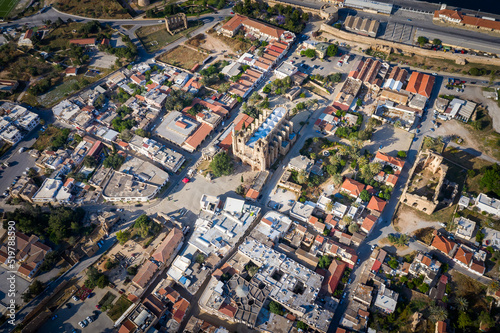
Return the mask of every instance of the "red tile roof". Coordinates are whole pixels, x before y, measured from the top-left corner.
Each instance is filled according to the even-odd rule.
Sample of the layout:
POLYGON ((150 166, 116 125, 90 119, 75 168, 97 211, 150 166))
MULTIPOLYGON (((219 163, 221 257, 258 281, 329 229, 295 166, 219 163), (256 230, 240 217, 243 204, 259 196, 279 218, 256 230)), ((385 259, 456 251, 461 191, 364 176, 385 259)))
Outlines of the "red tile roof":
POLYGON ((436 321, 436 333, 445 333, 447 332, 446 328, 446 323, 442 321, 438 321, 437 323, 436 321))
POLYGON ((334 227, 337 225, 337 221, 335 220, 333 215, 332 214, 328 214, 325 219, 325 224, 334 227))
POLYGON ((372 196, 367 206, 368 209, 382 213, 385 207, 386 203, 386 201, 382 199, 375 196, 372 196))
POLYGON ((234 307, 229 304, 228 304, 225 303, 220 306, 219 311, 220 312, 232 318, 235 314, 237 310, 238 309, 234 307))
POLYGON ((156 260, 160 262, 165 263, 169 260, 174 252, 182 241, 183 239, 183 235, 182 231, 178 228, 174 227, 168 234, 153 254, 152 257, 156 260))
POLYGON ((332 294, 333 293, 334 293, 342 277, 347 265, 344 262, 334 259, 330 265, 328 270, 331 274, 328 280, 328 292, 332 294))
POLYGON ((469 266, 472 260, 473 254, 467 250, 461 247, 459 247, 454 257, 454 258, 462 263, 467 266, 469 266))
POLYGON ((317 221, 318 223, 318 218, 314 216, 310 216, 309 221, 308 219, 308 223, 314 226, 317 221))
POLYGON ((142 288, 144 288, 148 283, 154 275, 158 269, 158 266, 152 262, 148 260, 142 264, 139 270, 132 280, 133 282, 142 288))
POLYGON ((367 215, 363 221, 361 228, 364 231, 368 233, 369 233, 375 224, 378 218, 372 215, 367 215))
POLYGON ((409 80, 406 90, 410 92, 424 96, 428 98, 430 97, 435 80, 434 76, 429 75, 418 72, 413 72, 409 80))
POLYGON ((383 161, 391 165, 393 165, 402 169, 405 163, 404 161, 398 158, 394 157, 391 156, 379 151, 378 150, 375 156, 375 159, 378 159, 383 161))
POLYGON ((246 198, 249 199, 256 200, 258 197, 260 193, 257 191, 251 188, 247 191, 246 196, 246 198))
POLYGON ((248 19, 247 17, 237 14, 234 16, 221 27, 221 29, 233 32, 240 27, 243 22, 248 19))
POLYGON ((341 190, 348 192, 353 195, 357 197, 365 187, 365 185, 359 182, 349 178, 346 178, 342 185, 341 190))
POLYGON ((445 254, 450 254, 455 245, 455 243, 440 235, 436 235, 433 240, 432 245, 434 247, 442 252, 447 253, 445 254))
POLYGON ((202 123, 198 129, 185 141, 186 142, 184 143, 193 149, 197 149, 198 147, 203 141, 210 133, 213 129, 210 125, 206 123, 202 123))
POLYGON ((484 263, 473 259, 471 264, 469 268, 480 274, 484 274, 485 270, 485 268, 484 263))
POLYGON ((323 244, 324 240, 324 237, 320 235, 317 235, 315 239, 315 242, 317 242, 321 244, 323 244))

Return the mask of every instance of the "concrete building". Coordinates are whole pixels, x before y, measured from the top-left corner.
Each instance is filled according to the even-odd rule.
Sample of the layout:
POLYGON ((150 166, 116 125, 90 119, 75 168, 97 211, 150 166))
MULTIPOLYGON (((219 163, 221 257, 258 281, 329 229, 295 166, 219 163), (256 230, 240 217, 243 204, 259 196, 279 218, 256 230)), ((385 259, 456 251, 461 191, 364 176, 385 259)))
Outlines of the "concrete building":
MULTIPOLYGON (((63 188, 63 182, 60 180, 50 178, 46 178, 39 189, 32 198, 32 201, 37 204, 54 203, 58 202, 58 197, 60 191, 66 192, 69 191, 65 188, 63 188)), ((67 203, 71 198, 71 196, 68 197, 62 193, 59 197, 61 199, 61 203, 67 203)))
POLYGON ((288 62, 284 61, 274 70, 274 73, 279 79, 283 79, 287 77, 291 76, 297 72, 298 70, 296 66, 288 62))
POLYGON ((476 198, 475 205, 479 210, 496 216, 500 216, 500 200, 493 198, 490 197, 483 193, 480 193, 478 197, 476 198))
POLYGON ((21 133, 15 126, 11 125, 10 125, 4 129, 0 134, 0 138, 5 141, 12 145, 14 145, 18 143, 22 138, 23 137, 21 133))
POLYGON ((363 18, 358 16, 352 16, 348 15, 344 22, 344 28, 349 31, 368 36, 372 37, 376 37, 377 35, 380 24, 377 20, 367 18, 363 18))
POLYGON ((278 106, 272 112, 269 110, 264 110, 255 121, 251 124, 250 128, 237 132, 233 131, 232 136, 232 148, 234 156, 240 159, 242 162, 250 165, 254 171, 260 171, 267 170, 277 159, 279 155, 285 155, 289 151, 291 146, 296 140, 296 135, 293 131, 293 125, 288 119, 288 110, 282 106, 278 106))
POLYGON ((303 203, 296 201, 293 205, 289 212, 290 217, 303 222, 307 222, 311 216, 315 208, 315 204, 312 202, 307 201, 303 203))
POLYGON ((0 79, 0 92, 11 94, 16 90, 19 85, 19 82, 16 80, 12 80, 0 79))
POLYGON ((277 212, 273 211, 268 211, 262 218, 260 222, 252 232, 252 236, 263 243, 269 239, 270 240, 275 243, 279 243, 279 239, 283 238, 290 228, 292 224, 292 220, 286 216, 277 212))
POLYGON ((473 221, 464 217, 460 217, 456 223, 456 227, 455 234, 456 236, 470 241, 473 237, 476 226, 476 223, 473 221))
POLYGON ((308 177, 310 173, 313 166, 313 161, 307 157, 302 155, 299 155, 294 157, 288 162, 287 169, 299 172, 305 172, 305 173, 308 177))
POLYGON ((395 311, 399 294, 389 289, 383 283, 379 288, 376 299, 374 303, 375 307, 387 314, 391 314, 395 311))
POLYGON ((194 229, 188 241, 188 243, 199 251, 207 255, 213 253, 223 255, 233 248, 238 241, 249 227, 260 215, 260 208, 247 203, 243 200, 227 198, 223 209, 215 214, 207 216, 200 215, 195 223, 194 229))
POLYGON ((345 0, 343 6, 358 9, 368 12, 384 14, 390 15, 393 10, 393 4, 380 2, 371 0, 345 0))

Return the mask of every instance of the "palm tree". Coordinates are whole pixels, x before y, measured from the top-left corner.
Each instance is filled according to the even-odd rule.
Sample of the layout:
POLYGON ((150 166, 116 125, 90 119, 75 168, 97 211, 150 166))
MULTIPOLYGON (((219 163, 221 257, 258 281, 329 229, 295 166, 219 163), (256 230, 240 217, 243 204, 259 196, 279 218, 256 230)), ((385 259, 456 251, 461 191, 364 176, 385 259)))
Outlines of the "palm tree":
POLYGON ((430 316, 431 320, 436 321, 440 321, 445 320, 448 316, 447 311, 442 307, 434 305, 433 305, 429 308, 430 314, 430 316))
POLYGON ((334 174, 332 177, 332 181, 335 186, 339 186, 342 182, 342 176, 339 174, 334 174))
POLYGON ((466 298, 464 297, 457 297, 456 299, 456 303, 458 308, 461 312, 465 312, 467 310, 468 306, 468 302, 466 298))

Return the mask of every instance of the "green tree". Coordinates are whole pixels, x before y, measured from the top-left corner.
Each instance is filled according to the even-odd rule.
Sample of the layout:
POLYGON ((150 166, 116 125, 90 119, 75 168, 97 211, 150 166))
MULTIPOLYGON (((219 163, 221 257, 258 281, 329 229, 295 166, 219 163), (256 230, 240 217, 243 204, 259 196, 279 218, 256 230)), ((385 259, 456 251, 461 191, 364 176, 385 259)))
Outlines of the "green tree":
POLYGON ((398 155, 399 158, 405 158, 407 157, 407 153, 404 151, 398 151, 397 155, 398 155))
POLYGON ((121 230, 117 232, 116 236, 119 243, 123 245, 124 244, 130 239, 130 232, 126 230, 125 231, 121 231, 121 230))
POLYGON ((300 329, 304 331, 308 331, 306 330, 310 327, 307 324, 301 321, 297 321, 296 325, 298 329, 300 329))
POLYGON ((417 40, 418 43, 421 47, 428 43, 428 38, 423 36, 419 36, 417 40))
POLYGON ((230 157, 227 153, 224 152, 220 152, 215 156, 214 157, 210 164, 210 167, 216 177, 219 177, 223 175, 228 175, 232 174, 234 167, 232 161, 230 157))
POLYGON ((201 264, 205 262, 205 256, 201 254, 197 254, 194 259, 195 259, 195 262, 199 264, 201 264))
POLYGON ((422 293, 427 294, 427 292, 428 292, 430 288, 428 284, 424 283, 422 284, 417 288, 422 292, 422 293))
POLYGON ((359 198, 365 202, 369 202, 371 198, 371 197, 367 190, 362 190, 359 197, 361 197, 359 198))
POLYGON ((466 298, 462 296, 460 296, 455 299, 455 304, 456 302, 457 307, 461 312, 465 312, 467 310, 468 306, 468 302, 466 298))
POLYGON ((441 321, 445 320, 448 316, 446 309, 440 306, 435 305, 431 305, 429 308, 430 318, 434 321, 441 321))
POLYGON ((327 47, 326 55, 329 57, 333 57, 337 55, 338 50, 338 46, 336 44, 332 44, 327 47))
POLYGON ((460 312, 458 319, 458 327, 462 329, 468 328, 469 327, 473 325, 473 322, 470 317, 466 312, 460 312))
POLYGON ((138 269, 137 265, 133 265, 135 266, 129 266, 127 269, 127 274, 130 275, 135 276, 137 273, 138 269))
POLYGON ((324 255, 319 258, 318 266, 321 268, 329 269, 328 268, 333 260, 328 256, 324 255))
POLYGON ((442 41, 440 39, 435 38, 435 40, 434 38, 432 42, 433 44, 434 45, 442 45, 442 41))
POLYGON ((88 168, 95 168, 97 165, 97 160, 92 156, 86 155, 83 161, 84 166, 88 168))
POLYGON ((389 262, 388 263, 389 266, 393 269, 397 269, 398 265, 399 267, 399 263, 395 258, 391 258, 389 262))
POLYGON ((271 301, 269 304, 269 308, 270 312, 278 315, 282 315, 283 313, 283 309, 281 304, 275 301, 271 301))
POLYGON ((348 228, 349 232, 352 234, 353 234, 359 231, 359 225, 356 223, 351 223, 348 228))
POLYGON ((487 170, 486 170, 480 180, 480 184, 483 188, 487 188, 490 191, 494 193, 498 196, 500 196, 500 166, 499 164, 495 164, 492 166, 487 170))
POLYGON ((134 224, 134 228, 138 230, 139 234, 144 238, 148 236, 152 222, 152 221, 145 213, 137 218, 134 224))
POLYGON ((117 169, 122 165, 124 161, 124 157, 121 155, 117 153, 115 153, 110 155, 103 161, 103 163, 104 167, 109 168, 117 169))
POLYGON ((310 58, 314 58, 316 55, 316 53, 314 49, 309 49, 301 51, 301 56, 305 56, 310 58))

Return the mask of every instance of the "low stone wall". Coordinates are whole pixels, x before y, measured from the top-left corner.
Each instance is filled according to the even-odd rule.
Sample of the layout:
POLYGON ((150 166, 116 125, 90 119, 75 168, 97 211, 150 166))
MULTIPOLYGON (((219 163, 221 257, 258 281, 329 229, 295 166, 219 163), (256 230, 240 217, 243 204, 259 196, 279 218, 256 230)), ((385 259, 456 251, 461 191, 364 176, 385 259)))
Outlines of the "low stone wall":
POLYGON ((320 30, 328 33, 338 38, 357 42, 370 45, 371 47, 376 48, 387 47, 400 50, 405 53, 410 54, 414 54, 427 57, 457 61, 458 64, 461 61, 486 65, 491 65, 500 66, 500 58, 491 58, 476 56, 465 54, 457 54, 449 52, 441 52, 423 49, 415 46, 406 45, 385 40, 378 38, 373 38, 360 35, 341 30, 329 25, 323 23, 320 28, 320 30))

